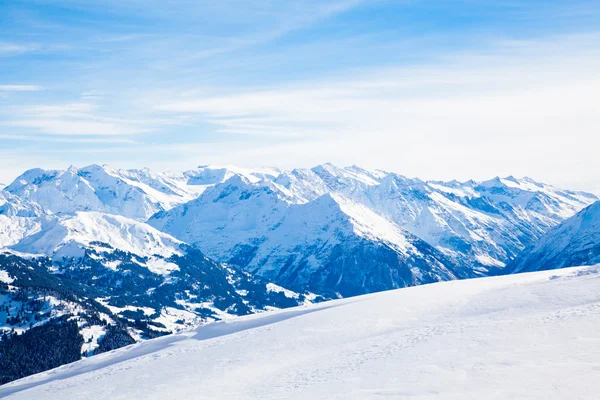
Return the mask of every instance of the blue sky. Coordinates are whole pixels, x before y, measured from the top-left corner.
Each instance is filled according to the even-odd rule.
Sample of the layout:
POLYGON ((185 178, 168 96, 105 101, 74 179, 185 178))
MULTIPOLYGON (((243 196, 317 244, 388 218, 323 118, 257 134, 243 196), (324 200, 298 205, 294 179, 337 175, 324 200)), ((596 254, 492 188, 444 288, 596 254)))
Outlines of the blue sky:
POLYGON ((562 186, 600 191, 596 175, 600 165, 597 149, 600 126, 600 3, 596 1, 479 1, 475 0, 421 1, 278 1, 104 0, 13 0, 0 3, 0 144, 0 181, 8 182, 25 169, 34 167, 65 168, 72 164, 106 163, 116 167, 150 167, 158 169, 186 169, 204 163, 304 167, 328 161, 340 164, 360 164, 429 179, 482 179, 498 175, 527 175, 562 186))

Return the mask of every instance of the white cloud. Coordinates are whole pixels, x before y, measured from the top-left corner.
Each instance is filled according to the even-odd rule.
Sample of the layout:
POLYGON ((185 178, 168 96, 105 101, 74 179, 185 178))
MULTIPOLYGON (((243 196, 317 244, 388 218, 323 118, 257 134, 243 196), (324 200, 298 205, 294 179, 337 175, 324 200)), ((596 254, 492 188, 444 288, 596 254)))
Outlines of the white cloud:
POLYGON ((75 138, 64 135, 68 137, 48 136, 37 136, 13 134, 0 134, 0 139, 14 140, 18 140, 21 142, 49 142, 58 143, 81 144, 95 144, 99 143, 112 144, 136 144, 137 142, 128 138, 114 137, 102 137, 80 138, 75 138))
POLYGON ((34 85, 0 85, 0 92, 23 92, 34 91, 38 91, 42 90, 42 88, 38 86, 34 85))
POLYGON ((95 100, 100 99, 106 96, 108 94, 106 93, 101 91, 95 90, 90 90, 88 91, 82 92, 80 96, 84 100, 95 100))
POLYGON ((11 118, 1 121, 0 125, 4 126, 34 129, 40 133, 51 135, 116 136, 121 135, 133 135, 151 130, 151 120, 147 121, 119 118, 104 116, 93 103, 69 103, 68 104, 52 105, 15 106, 8 109, 11 118))
POLYGON ((426 178, 484 178, 501 174, 529 175, 567 186, 587 186, 595 189, 600 162, 596 150, 600 142, 600 35, 594 33, 535 41, 497 43, 477 53, 439 58, 439 62, 409 67, 378 69, 355 75, 222 96, 165 102, 156 106, 157 110, 179 113, 196 113, 204 120, 213 124, 222 132, 247 135, 255 138, 238 151, 222 146, 208 155, 218 152, 224 161, 250 163, 273 163, 286 166, 329 160, 343 164, 361 163, 426 178))
POLYGON ((33 128, 40 132, 52 135, 125 135, 136 134, 144 131, 142 128, 125 124, 121 124, 109 122, 71 119, 38 119, 28 120, 16 120, 0 123, 5 126, 33 128))
POLYGON ((12 56, 27 53, 38 50, 39 46, 36 44, 22 44, 7 42, 0 42, 0 56, 12 56))

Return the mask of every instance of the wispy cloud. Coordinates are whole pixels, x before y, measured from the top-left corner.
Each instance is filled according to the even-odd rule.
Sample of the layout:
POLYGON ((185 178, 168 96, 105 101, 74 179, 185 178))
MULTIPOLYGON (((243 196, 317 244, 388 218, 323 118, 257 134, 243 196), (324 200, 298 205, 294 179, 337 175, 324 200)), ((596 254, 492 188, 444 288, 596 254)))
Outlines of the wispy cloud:
MULTIPOLYGON (((519 42, 498 42, 481 51, 439 58, 439 62, 409 67, 381 68, 327 81, 301 82, 287 86, 232 94, 224 96, 189 99, 158 104, 157 110, 179 113, 196 113, 222 132, 268 138, 256 142, 243 158, 250 160, 276 159, 301 164, 308 158, 350 163, 357 159, 366 164, 434 178, 493 176, 501 172, 529 171, 543 179, 552 170, 551 181, 565 180, 574 172, 588 177, 600 164, 587 146, 580 144, 594 142, 600 125, 600 49, 594 45, 600 36, 593 33, 519 42), (532 157, 532 149, 543 152, 547 157, 532 157), (555 167, 561 163, 565 175, 555 167)), ((242 158, 237 152, 233 158, 242 158)))
POLYGON ((89 90, 82 93, 81 94, 81 99, 85 101, 97 100, 102 98, 106 96, 106 93, 101 91, 95 90, 89 90))
MULTIPOLYGON (((146 114, 136 117, 131 116, 125 117, 117 116, 113 109, 106 110, 94 103, 89 102, 82 102, 59 104, 25 105, 7 106, 0 114, 0 126, 19 129, 26 129, 22 134, 27 136, 33 133, 60 136, 89 136, 106 137, 138 135, 151 132, 165 126, 179 126, 186 124, 186 120, 180 116, 166 117, 161 118, 146 114)), ((103 140, 91 139, 73 141, 73 143, 95 142, 99 143, 103 140)), ((123 139, 117 140, 113 139, 104 141, 113 143, 129 141, 131 139, 123 139)), ((93 96, 87 100, 98 99, 93 96)))
POLYGON ((37 44, 24 44, 8 42, 0 42, 0 56, 10 56, 23 54, 33 52, 38 50, 40 46, 37 44))
POLYGON ((9 127, 30 128, 41 133, 52 135, 71 135, 106 136, 139 134, 151 129, 141 121, 103 116, 95 105, 88 103, 69 103, 71 104, 50 105, 14 106, 9 108, 11 117, 0 121, 0 125, 9 127))
POLYGON ((22 92, 39 91, 43 89, 39 86, 33 85, 0 85, 0 92, 22 92))
POLYGON ((0 122, 3 126, 17 127, 32 128, 40 132, 52 135, 128 135, 135 134, 145 131, 138 127, 108 122, 84 120, 34 119, 36 120, 17 120, 6 122, 0 122))
POLYGON ((110 144, 136 144, 137 142, 129 138, 113 137, 104 137, 82 138, 74 138, 69 136, 65 137, 49 136, 44 136, 36 135, 38 136, 11 134, 0 134, 0 139, 9 140, 16 140, 22 142, 41 142, 64 143, 101 144, 99 143, 110 144))
POLYGON ((276 133, 281 136, 303 134, 334 135, 343 133, 371 134, 376 131, 392 133, 432 125, 428 119, 438 116, 456 121, 504 115, 510 110, 513 120, 521 118, 534 120, 541 114, 578 116, 595 111, 596 107, 584 93, 593 94, 599 78, 600 52, 591 45, 598 35, 576 37, 554 38, 550 41, 535 41, 498 43, 492 52, 465 54, 445 59, 436 64, 380 69, 360 73, 356 76, 327 81, 303 82, 278 88, 158 104, 155 109, 180 113, 198 113, 224 132, 258 135, 276 133), (582 91, 580 98, 568 99, 552 95, 554 89, 559 93, 567 93, 569 89, 582 91), (555 54, 555 46, 571 49, 555 54), (510 104, 520 104, 523 109, 510 104))

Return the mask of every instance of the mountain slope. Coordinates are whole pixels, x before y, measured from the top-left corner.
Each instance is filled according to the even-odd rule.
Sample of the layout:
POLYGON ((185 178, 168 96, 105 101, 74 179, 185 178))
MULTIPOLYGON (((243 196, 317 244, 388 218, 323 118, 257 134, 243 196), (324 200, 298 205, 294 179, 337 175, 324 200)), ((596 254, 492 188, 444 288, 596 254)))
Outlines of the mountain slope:
POLYGON ((40 218, 48 214, 37 204, 25 201, 7 192, 0 190, 0 248, 14 244, 23 238, 36 233, 40 230, 41 225, 40 218))
POLYGON ((163 331, 175 331, 210 320, 225 318, 231 315, 242 315, 275 307, 286 307, 304 303, 305 297, 292 292, 288 297, 284 291, 275 292, 269 282, 253 278, 233 267, 214 262, 192 247, 144 223, 119 216, 94 212, 78 212, 74 215, 47 218, 39 232, 22 240, 11 248, 21 253, 45 255, 53 260, 52 270, 89 287, 95 287, 97 300, 117 313, 141 310, 155 322, 163 326, 163 331))
POLYGON ((508 267, 510 272, 514 273, 519 272, 543 270, 568 267, 578 265, 592 265, 600 262, 600 202, 596 202, 551 230, 536 243, 518 256, 508 267))
POLYGON ((4 252, 0 254, 0 383, 5 383, 12 380, 58 366, 88 356, 136 342, 127 331, 135 326, 126 319, 122 319, 93 299, 96 291, 82 282, 72 280, 61 274, 53 274, 50 260, 46 258, 26 258, 4 252))
POLYGON ((214 184, 196 199, 150 218, 148 223, 186 242, 194 243, 213 258, 238 264, 250 271, 286 286, 349 295, 462 277, 504 274, 504 268, 518 253, 541 237, 550 228, 595 200, 595 196, 580 192, 560 190, 528 179, 497 178, 484 182, 427 182, 377 170, 371 171, 356 166, 344 168, 325 163, 310 170, 298 169, 282 173, 276 177, 233 174, 224 182, 214 184), (395 232, 414 243, 409 257, 376 232, 395 232), (347 221, 343 229, 335 223, 340 221, 347 221), (341 203, 354 205, 345 208, 341 203), (357 216, 351 213, 360 209, 357 216))
POLYGON ((95 242, 106 244, 112 247, 144 257, 158 256, 166 258, 174 254, 182 254, 178 249, 182 243, 168 235, 157 230, 144 223, 121 216, 96 212, 77 212, 73 215, 59 216, 52 216, 44 219, 39 233, 26 237, 11 248, 24 253, 41 254, 54 258, 75 257, 83 256, 87 248, 95 242))
POLYGON ((186 184, 186 177, 173 174, 155 174, 148 170, 116 170, 106 166, 91 165, 80 169, 72 167, 66 170, 49 170, 35 169, 27 171, 4 189, 29 201, 36 202, 55 213, 72 213, 76 211, 96 211, 122 215, 127 217, 144 220, 154 213, 192 199, 200 190, 186 184))
POLYGON ((309 202, 297 201, 291 193, 281 189, 277 183, 260 181, 253 183, 241 177, 236 176, 207 190, 198 199, 154 216, 149 220, 150 224, 183 240, 195 244, 211 257, 239 265, 251 272, 293 289, 346 296, 469 276, 469 271, 460 270, 436 249, 365 207, 339 195, 325 194, 309 202))
POLYGON ((247 169, 231 166, 201 166, 195 169, 181 173, 172 172, 156 173, 147 168, 141 169, 115 169, 108 166, 90 165, 82 168, 70 167, 66 170, 53 170, 33 169, 25 172, 4 189, 29 201, 37 202, 48 210, 54 213, 73 213, 77 211, 95 211, 115 214, 144 221, 157 212, 170 209, 177 205, 192 200, 209 187, 223 182, 233 176, 240 176, 253 181, 264 179, 272 179, 280 174, 279 170, 271 168, 247 169))
POLYGON ((298 289, 305 287, 312 291, 327 293, 333 292, 343 296, 348 296, 468 276, 468 272, 460 269, 434 248, 363 206, 341 196, 326 194, 307 204, 290 206, 281 221, 260 239, 260 245, 253 249, 248 243, 242 253, 237 253, 232 261, 237 261, 249 271, 289 287, 298 289), (246 256, 249 250, 252 255, 250 260, 246 256))
POLYGON ((592 398, 600 388, 595 367, 600 363, 600 347, 595 345, 600 317, 600 271, 598 266, 442 283, 380 293, 204 326, 190 332, 157 339, 66 366, 0 387, 0 396, 10 399, 43 398, 49 394, 65 400, 90 398, 133 398, 304 399, 438 398, 443 399, 522 398, 562 399, 567 398, 592 398))
POLYGON ((501 272, 502 268, 523 249, 534 241, 550 228, 596 200, 595 196, 579 192, 563 191, 544 184, 536 183, 527 178, 521 180, 497 178, 480 184, 472 181, 464 182, 427 182, 387 173, 377 184, 363 185, 352 185, 338 189, 346 195, 399 225, 434 246, 459 263, 468 265, 484 274, 501 272))

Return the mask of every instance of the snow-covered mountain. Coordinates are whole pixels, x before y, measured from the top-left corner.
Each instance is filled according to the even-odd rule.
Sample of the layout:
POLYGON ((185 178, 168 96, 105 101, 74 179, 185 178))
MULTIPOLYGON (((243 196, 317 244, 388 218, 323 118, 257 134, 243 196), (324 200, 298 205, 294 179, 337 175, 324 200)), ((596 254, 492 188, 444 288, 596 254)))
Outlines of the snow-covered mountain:
MULTIPOLYGON (((151 225, 185 243, 193 244, 217 260, 239 264, 247 270, 287 286, 345 295, 362 293, 440 280, 501 273, 505 265, 554 226, 596 200, 595 196, 581 192, 561 190, 529 179, 497 178, 483 182, 428 182, 379 170, 370 170, 356 166, 341 168, 328 163, 313 168, 284 171, 273 168, 246 169, 230 166, 204 166, 182 173, 155 173, 149 170, 124 170, 94 165, 79 169, 72 167, 64 171, 29 170, 2 191, 16 202, 41 209, 28 218, 20 217, 3 223, 2 242, 21 251, 51 255, 50 250, 58 252, 83 251, 100 231, 94 225, 104 223, 104 242, 121 237, 122 230, 136 229, 148 216, 151 225), (82 246, 76 239, 76 232, 83 232, 89 241, 82 246), (123 218, 137 219, 138 225, 125 224, 123 218), (41 217, 45 212, 57 215, 41 217)), ((128 252, 144 251, 151 241, 146 238, 127 247, 128 252)))
POLYGON ((5 191, 0 191, 0 248, 12 245, 25 237, 37 233, 41 228, 40 218, 48 213, 40 206, 34 203, 25 201, 5 191))
POLYGON ((66 170, 50 170, 34 169, 27 171, 4 189, 26 200, 36 202, 54 213, 72 213, 76 211, 95 211, 111 213, 142 220, 157 212, 194 198, 197 192, 194 187, 186 184, 186 178, 181 174, 157 174, 147 170, 118 170, 105 166, 92 165, 79 169, 72 166, 66 170))
POLYGON ((272 179, 280 174, 279 170, 271 168, 245 169, 232 166, 202 166, 182 173, 172 172, 156 173, 147 168, 141 169, 115 169, 105 165, 90 165, 82 168, 70 167, 66 170, 53 170, 33 169, 25 172, 4 189, 26 200, 38 203, 53 213, 73 213, 77 211, 95 211, 115 214, 144 221, 157 212, 168 209, 195 198, 208 187, 223 182, 233 176, 242 176, 253 181, 272 179))
POLYGON ((435 248, 365 207, 337 194, 326 194, 309 203, 298 205, 291 205, 279 223, 268 231, 259 246, 253 249, 249 243, 242 252, 235 255, 240 264, 253 273, 292 288, 303 288, 324 293, 332 291, 342 296, 347 296, 452 279, 464 278, 469 275, 455 265, 435 248), (248 253, 252 255, 252 259, 247 258, 248 253))
POLYGON ((20 380, 0 387, 0 397, 12 400, 53 397, 63 399, 162 399, 166 398, 255 399, 454 399, 502 399, 525 398, 548 399, 593 399, 600 389, 597 366, 600 362, 600 348, 597 344, 600 319, 600 268, 596 266, 440 283, 362 296, 242 318, 230 322, 209 324, 189 332, 151 340, 20 380))
POLYGON ((292 302, 285 300, 280 304, 269 294, 274 286, 267 281, 262 283, 236 268, 214 262, 192 247, 142 222, 120 216, 95 212, 77 212, 73 215, 51 216, 43 219, 39 232, 23 239, 9 248, 19 253, 46 256, 53 261, 51 270, 104 292, 97 300, 108 307, 126 304, 128 311, 134 306, 152 310, 149 314, 162 314, 165 308, 172 307, 180 310, 168 330, 172 331, 201 322, 207 318, 220 318, 228 314, 237 315, 264 310, 270 307, 288 306, 304 302, 304 297, 292 292, 292 302), (160 302, 155 298, 160 291, 160 302))
POLYGON ((586 193, 561 190, 529 179, 497 178, 484 182, 427 182, 377 170, 371 171, 356 166, 341 168, 325 163, 310 170, 298 169, 282 173, 273 179, 268 176, 250 180, 242 174, 234 174, 224 182, 215 184, 196 199, 165 212, 158 213, 149 220, 150 224, 186 242, 194 243, 213 258, 242 265, 248 270, 293 287, 308 285, 313 289, 355 294, 439 280, 501 273, 504 266, 521 251, 558 223, 596 200, 595 196, 586 193), (394 242, 399 236, 410 239, 413 244, 409 260, 394 242), (396 256, 372 254, 374 247, 385 254, 389 248, 396 256), (382 234, 390 231, 401 232, 392 240, 382 234), (336 221, 346 221, 345 225, 336 226, 336 221), (401 268, 408 268, 409 273, 400 273, 401 268), (349 269, 350 264, 360 266, 353 270, 349 269), (431 271, 425 265, 436 265, 431 271), (379 276, 373 281, 370 276, 379 276))
POLYGON ((562 268, 579 265, 592 265, 600 263, 600 202, 596 202, 554 228, 533 245, 524 251, 507 267, 511 273, 562 268))
POLYGON ((143 257, 149 258, 156 257, 167 258, 175 254, 181 255, 180 247, 182 242, 143 223, 123 216, 94 212, 87 212, 79 211, 74 214, 56 216, 52 215, 44 219, 38 233, 29 236, 10 247, 23 253, 40 254, 56 259, 61 259, 67 257, 82 257, 86 251, 96 243, 143 257))
POLYGON ((187 179, 187 184, 196 186, 207 187, 223 182, 234 176, 240 176, 252 182, 257 182, 263 180, 271 180, 279 176, 283 171, 272 167, 262 167, 249 169, 230 165, 222 166, 212 165, 199 166, 195 169, 187 171, 183 174, 187 179))
POLYGON ((425 242, 364 206, 338 194, 327 193, 309 202, 300 201, 273 182, 251 182, 239 175, 207 190, 197 199, 164 213, 159 213, 149 220, 150 224, 187 242, 196 244, 209 256, 242 266, 249 271, 291 288, 302 288, 323 293, 336 293, 346 296, 468 276, 468 272, 458 269, 447 257, 425 242))
POLYGON ((577 192, 562 191, 547 185, 530 183, 528 178, 518 181, 513 178, 502 179, 497 178, 481 183, 470 181, 462 183, 456 182, 426 182, 390 174, 378 185, 371 186, 365 191, 354 194, 354 198, 428 242, 460 263, 470 265, 484 273, 495 273, 522 250, 550 228, 595 200, 595 196, 577 192))
POLYGON ((356 166, 340 168, 327 164, 311 169, 328 186, 326 190, 338 192, 364 205, 434 246, 459 263, 471 265, 485 273, 501 268, 525 247, 541 236, 548 229, 595 201, 596 197, 588 193, 562 190, 525 178, 519 180, 512 177, 498 178, 483 182, 427 182, 377 170, 371 171, 356 166))

